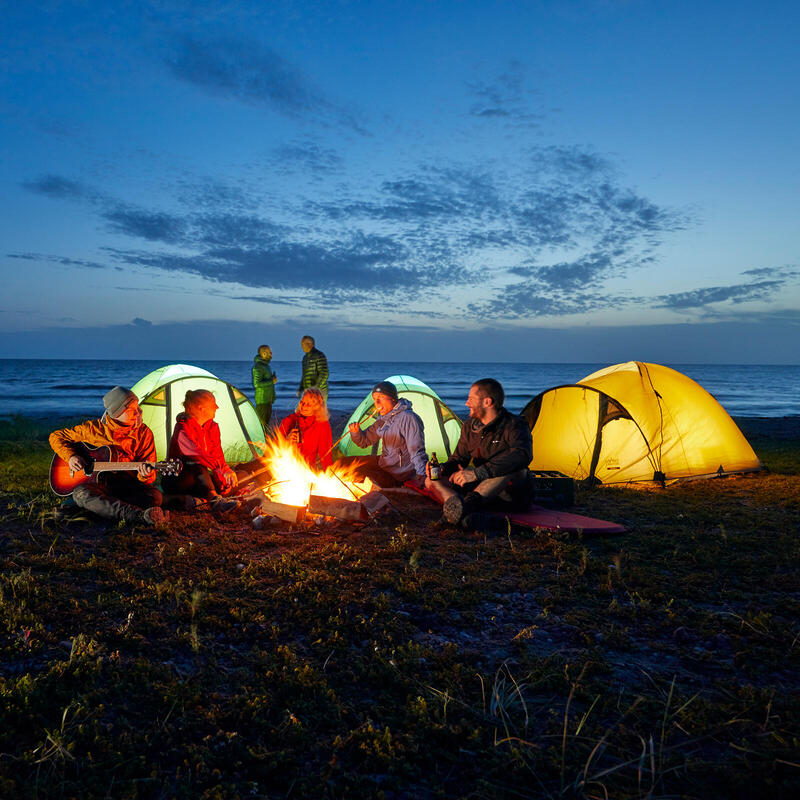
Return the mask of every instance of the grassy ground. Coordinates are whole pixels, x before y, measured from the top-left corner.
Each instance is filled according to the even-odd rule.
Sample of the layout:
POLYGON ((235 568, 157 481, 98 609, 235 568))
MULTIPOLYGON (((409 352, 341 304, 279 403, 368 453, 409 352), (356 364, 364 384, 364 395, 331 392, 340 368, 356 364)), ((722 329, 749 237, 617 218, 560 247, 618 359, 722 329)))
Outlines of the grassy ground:
POLYGON ((438 511, 423 498, 394 497, 395 511, 359 529, 345 524, 301 530, 254 531, 247 516, 176 515, 168 532, 54 520, 55 499, 46 488, 49 425, 18 419, 0 425, 0 798, 488 798, 589 797, 795 798, 800 790, 800 541, 800 421, 741 420, 742 426, 770 472, 650 490, 608 489, 578 490, 576 512, 626 523, 629 534, 599 539, 516 531, 495 537, 426 531, 438 511))

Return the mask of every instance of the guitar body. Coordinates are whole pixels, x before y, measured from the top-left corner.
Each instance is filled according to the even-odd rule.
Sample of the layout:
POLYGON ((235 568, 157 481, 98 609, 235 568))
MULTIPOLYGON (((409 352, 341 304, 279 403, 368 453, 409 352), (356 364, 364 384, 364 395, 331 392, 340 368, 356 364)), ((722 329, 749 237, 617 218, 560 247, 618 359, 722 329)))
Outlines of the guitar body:
MULTIPOLYGON (((51 464, 49 478, 51 489, 56 495, 64 497, 71 495, 76 487, 90 480, 96 480, 101 472, 110 471, 137 471, 141 462, 110 462, 111 451, 109 447, 90 448, 85 445, 79 445, 82 449, 81 456, 87 459, 92 463, 88 471, 71 472, 68 463, 58 456, 54 455, 51 464)), ((182 468, 182 463, 178 460, 152 463, 153 468, 162 474, 173 475, 179 474, 182 468)))

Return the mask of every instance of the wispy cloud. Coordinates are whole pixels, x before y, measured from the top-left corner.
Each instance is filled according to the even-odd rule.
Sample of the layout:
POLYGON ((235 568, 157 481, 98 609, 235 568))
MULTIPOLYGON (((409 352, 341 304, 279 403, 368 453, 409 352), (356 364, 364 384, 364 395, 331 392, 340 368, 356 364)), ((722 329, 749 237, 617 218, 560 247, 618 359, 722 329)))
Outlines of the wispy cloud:
POLYGON ((657 296, 654 300, 653 307, 676 310, 701 309, 718 304, 729 302, 736 305, 752 301, 768 299, 775 296, 779 290, 787 284, 787 278, 776 280, 765 280, 726 286, 707 287, 689 291, 657 296))
MULTIPOLYGON (((26 184, 30 190, 92 205, 111 231, 128 237, 142 246, 105 248, 114 262, 200 276, 212 281, 287 292, 307 292, 307 300, 324 303, 345 298, 365 309, 400 298, 429 301, 432 314, 456 315, 463 311, 499 319, 570 314, 602 307, 612 301, 604 292, 604 282, 650 264, 664 236, 692 223, 690 215, 660 206, 621 184, 611 163, 589 150, 550 147, 530 150, 510 173, 469 164, 423 164, 406 174, 370 185, 337 185, 340 196, 295 200, 295 208, 283 208, 281 223, 269 218, 243 191, 231 191, 229 203, 203 196, 215 194, 215 186, 181 186, 184 209, 170 212, 127 205, 68 179, 52 174, 26 184), (481 299, 450 301, 454 285, 463 292, 479 287, 481 299)), ((301 145, 293 154, 298 160, 335 162, 334 155, 301 145)))
POLYGON ((328 100, 298 68, 271 48, 263 44, 243 39, 224 38, 206 39, 182 37, 172 43, 171 52, 165 57, 165 64, 174 77, 222 97, 262 106, 289 117, 310 119, 343 126, 361 133, 366 132, 353 113, 328 100))
POLYGON ((94 200, 98 195, 94 190, 80 182, 71 180, 62 176, 51 174, 46 174, 34 180, 22 183, 22 187, 32 192, 57 199, 94 200))
POLYGON ((327 175, 340 171, 343 162, 341 157, 332 149, 323 147, 313 142, 299 142, 282 146, 274 150, 275 167, 282 172, 288 172, 300 169, 306 170, 314 174, 327 175))
POLYGON ((41 261, 48 262, 70 267, 78 267, 94 269, 107 269, 110 265, 97 262, 70 258, 63 256, 59 256, 37 253, 7 253, 7 257, 15 259, 34 261, 41 261))
POLYGON ((520 62, 512 61, 507 68, 491 80, 475 80, 468 83, 467 87, 474 100, 468 112, 471 116, 488 120, 507 120, 529 124, 536 123, 541 119, 541 115, 532 113, 527 105, 528 98, 534 93, 525 87, 524 67, 520 62))

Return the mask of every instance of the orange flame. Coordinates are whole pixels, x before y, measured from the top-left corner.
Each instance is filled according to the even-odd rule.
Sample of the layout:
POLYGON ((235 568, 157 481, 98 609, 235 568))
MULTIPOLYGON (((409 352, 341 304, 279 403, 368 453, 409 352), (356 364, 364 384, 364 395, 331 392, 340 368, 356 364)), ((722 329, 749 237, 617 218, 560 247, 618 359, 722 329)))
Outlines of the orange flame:
POLYGON ((311 494, 356 501, 374 487, 367 477, 362 483, 355 475, 352 467, 337 469, 336 463, 326 470, 318 471, 311 468, 302 456, 286 438, 279 435, 258 446, 265 452, 260 459, 271 475, 271 482, 263 490, 271 501, 294 506, 307 506, 311 494))

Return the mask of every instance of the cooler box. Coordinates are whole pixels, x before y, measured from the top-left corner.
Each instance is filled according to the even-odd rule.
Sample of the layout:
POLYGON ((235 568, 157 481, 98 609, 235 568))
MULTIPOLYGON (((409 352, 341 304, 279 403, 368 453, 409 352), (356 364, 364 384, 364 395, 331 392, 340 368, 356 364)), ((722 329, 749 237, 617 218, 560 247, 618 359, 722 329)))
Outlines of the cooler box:
POLYGON ((543 470, 530 470, 530 477, 535 503, 547 507, 567 508, 574 504, 574 483, 573 479, 557 471, 543 470))

